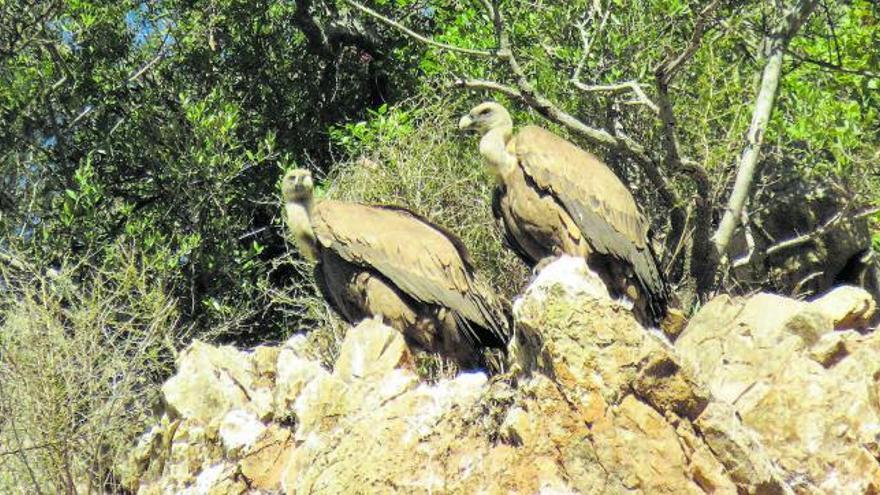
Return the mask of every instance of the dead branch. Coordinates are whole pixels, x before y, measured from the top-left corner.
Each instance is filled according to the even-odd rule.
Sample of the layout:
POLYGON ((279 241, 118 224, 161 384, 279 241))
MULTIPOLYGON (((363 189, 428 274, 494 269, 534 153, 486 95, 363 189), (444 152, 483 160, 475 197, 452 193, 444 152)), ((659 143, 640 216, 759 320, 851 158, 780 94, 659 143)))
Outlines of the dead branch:
POLYGON ((606 10, 599 23, 593 36, 588 33, 586 27, 587 22, 594 19, 599 8, 597 2, 592 4, 586 20, 576 24, 580 34, 582 47, 582 54, 575 68, 570 81, 577 88, 585 92, 600 92, 617 93, 625 91, 632 91, 635 95, 635 99, 624 103, 643 105, 649 108, 655 115, 659 113, 658 107, 645 93, 638 82, 630 81, 614 84, 586 84, 581 79, 581 75, 588 59, 595 36, 602 32, 610 14, 610 10, 606 10))
POLYGON ((799 61, 817 66, 833 72, 837 72, 861 76, 873 79, 880 79, 880 73, 868 70, 850 69, 837 64, 811 58, 796 51, 787 48, 786 53, 799 61))
POLYGON ((658 107, 646 94, 641 88, 641 85, 635 81, 628 81, 614 84, 598 85, 587 85, 576 79, 572 79, 572 85, 585 92, 599 92, 618 93, 624 91, 632 91, 635 95, 636 99, 628 102, 624 102, 624 104, 639 104, 648 107, 657 116, 660 111, 658 107))
POLYGON ((822 271, 817 271, 809 274, 798 282, 792 290, 790 296, 794 298, 800 298, 809 294, 805 292, 801 292, 802 287, 814 279, 821 276, 826 272, 822 271))
MULTIPOLYGON (((677 124, 668 91, 669 85, 679 71, 692 57, 700 46, 710 19, 721 5, 721 0, 715 0, 700 12, 695 22, 693 31, 690 40, 681 53, 677 55, 671 53, 654 69, 659 105, 658 114, 662 122, 663 136, 663 145, 665 152, 665 162, 671 169, 681 169, 682 160, 676 132, 677 124)), ((706 175, 701 166, 690 167, 690 171, 699 175, 706 175)), ((696 177, 696 181, 701 181, 703 177, 696 177)))
MULTIPOLYGON (((590 54, 595 37, 602 32, 610 14, 610 10, 606 10, 598 26, 591 37, 586 29, 586 22, 579 22, 577 25, 581 38, 582 46, 582 54, 572 76, 572 81, 580 81, 581 74, 590 54)), ((588 20, 593 20, 599 7, 597 1, 591 5, 588 15, 588 20)))
POLYGON ((739 160, 734 186, 721 222, 712 239, 717 253, 721 259, 725 259, 728 246, 753 182, 766 128, 772 112, 779 84, 785 50, 790 41, 817 6, 818 0, 798 0, 784 16, 781 23, 771 34, 766 44, 766 63, 762 73, 760 90, 756 98, 752 121, 749 128, 747 141, 739 160))
POLYGON ((465 79, 459 78, 454 80, 451 84, 452 87, 463 88, 471 90, 485 90, 497 92, 516 100, 523 100, 523 95, 516 88, 492 81, 477 79, 465 79))
POLYGON ((735 268, 749 264, 755 251, 755 243, 747 210, 748 209, 744 208, 742 214, 741 224, 743 225, 745 233, 745 238, 747 246, 747 251, 745 255, 733 261, 732 266, 735 268))
MULTIPOLYGON (((714 278, 715 264, 709 240, 711 229, 711 182, 706 171, 700 164, 681 156, 679 141, 677 135, 677 121, 669 94, 669 86, 677 74, 693 56, 701 45, 710 20, 721 5, 721 0, 715 0, 698 13, 691 36, 683 50, 677 55, 671 53, 653 69, 657 94, 657 114, 661 122, 661 142, 664 153, 664 163, 668 170, 681 172, 687 174, 695 184, 697 195, 695 199, 695 213, 691 252, 692 259, 691 274, 697 282, 697 293, 701 296, 708 292, 714 278)), ((682 230, 679 235, 686 234, 682 230)))
POLYGON ((810 232, 778 243, 771 246, 766 250, 766 254, 769 256, 784 250, 799 246, 817 239, 825 234, 844 219, 856 220, 867 217, 880 212, 880 207, 875 207, 857 212, 852 215, 847 215, 841 211, 838 212, 817 228, 810 232))
POLYGON ((701 45, 702 41, 710 20, 722 4, 722 0, 714 0, 699 13, 695 22, 693 31, 690 39, 684 50, 678 56, 671 54, 655 68, 655 74, 662 78, 663 82, 667 84, 676 76, 678 71, 685 65, 696 52, 701 45))
POLYGON ((422 43, 444 50, 482 57, 494 57, 493 53, 489 51, 459 47, 435 41, 434 40, 414 31, 399 23, 371 9, 352 0, 342 0, 347 4, 356 9, 383 23, 422 43))

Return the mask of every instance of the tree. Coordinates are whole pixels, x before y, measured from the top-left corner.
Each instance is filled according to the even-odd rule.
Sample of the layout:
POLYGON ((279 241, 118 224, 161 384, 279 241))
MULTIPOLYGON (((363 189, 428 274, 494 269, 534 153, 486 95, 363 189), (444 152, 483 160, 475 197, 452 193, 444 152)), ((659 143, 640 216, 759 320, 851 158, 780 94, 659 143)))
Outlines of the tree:
MULTIPOLYGON (((574 24, 580 39, 579 55, 564 27, 547 32, 536 28, 537 36, 522 35, 538 16, 512 5, 485 0, 479 4, 483 19, 493 30, 495 42, 489 46, 475 50, 476 40, 450 28, 434 36, 448 41, 452 36, 458 43, 440 42, 354 0, 344 0, 348 5, 438 53, 448 73, 485 72, 485 68, 460 62, 459 56, 491 61, 498 79, 452 77, 451 86, 467 90, 494 93, 522 103, 585 142, 637 165, 669 216, 665 264, 690 267, 684 283, 693 285, 697 296, 702 300, 719 287, 728 264, 728 247, 754 178, 783 71, 783 60, 793 40, 816 7, 818 2, 796 0, 789 7, 778 1, 772 7, 714 1, 697 10, 677 2, 658 2, 630 16, 659 17, 664 9, 682 12, 690 18, 691 27, 685 42, 674 49, 681 19, 664 24, 660 34, 635 23, 651 35, 642 38, 660 37, 664 50, 643 50, 633 62, 623 62, 625 68, 607 72, 641 74, 636 77, 591 84, 582 81, 598 38, 606 32, 608 18, 615 14, 618 26, 627 15, 599 2, 545 8, 543 20, 564 18, 572 12, 582 11, 581 19, 574 24), (691 143, 681 143, 681 122, 670 87, 691 63, 702 69, 743 72, 740 61, 734 59, 735 68, 717 64, 716 60, 693 61, 707 35, 714 34, 713 49, 727 52, 729 58, 755 37, 760 38, 761 77, 748 137, 735 167, 737 177, 719 223, 714 220, 721 205, 717 191, 727 188, 724 182, 711 180, 719 168, 730 168, 729 163, 707 164, 712 152, 699 152, 691 143), (603 123, 590 123, 564 108, 584 105, 571 101, 573 88, 589 97, 610 96, 610 117, 603 123), (571 76, 566 80, 541 74, 548 64, 564 65, 569 62, 571 76), (689 245, 689 256, 676 258, 683 244, 689 245), (752 25, 745 33, 736 31, 733 24, 752 25), (644 66, 653 67, 653 80, 647 76, 644 66), (623 105, 636 106, 639 110, 625 112, 623 105), (515 36, 521 36, 518 46, 510 40, 515 36), (527 62, 520 62, 520 53, 529 58, 527 62), (702 153, 702 161, 690 157, 702 153), (544 51, 532 49, 538 43, 544 51)), ((473 9, 451 1, 447 8, 470 20, 474 18, 473 9)), ((876 73, 849 70, 874 80, 876 73)), ((736 120, 717 124, 736 128, 736 120)), ((708 98, 699 94, 690 103, 708 98)))

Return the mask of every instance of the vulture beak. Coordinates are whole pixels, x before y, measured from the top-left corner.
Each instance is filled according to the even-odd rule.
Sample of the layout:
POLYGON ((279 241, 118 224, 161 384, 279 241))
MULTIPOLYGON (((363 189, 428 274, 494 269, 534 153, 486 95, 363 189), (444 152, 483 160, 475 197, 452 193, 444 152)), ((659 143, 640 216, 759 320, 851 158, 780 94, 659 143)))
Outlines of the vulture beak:
POLYGON ((470 115, 464 115, 460 120, 458 125, 459 129, 465 131, 470 129, 473 124, 473 120, 470 115))

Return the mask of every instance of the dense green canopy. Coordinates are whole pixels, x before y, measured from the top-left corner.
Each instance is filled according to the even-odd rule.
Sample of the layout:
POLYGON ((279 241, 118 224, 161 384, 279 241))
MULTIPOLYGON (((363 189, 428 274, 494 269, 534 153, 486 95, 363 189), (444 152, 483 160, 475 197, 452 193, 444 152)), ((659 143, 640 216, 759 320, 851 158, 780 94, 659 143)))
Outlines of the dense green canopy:
MULTIPOLYGON (((341 198, 406 205, 459 234, 499 291, 514 294, 526 279, 525 269, 502 247, 488 207, 492 184, 482 168, 474 141, 455 132, 458 117, 480 99, 497 99, 514 110, 517 123, 542 125, 603 157, 629 186, 652 223, 664 270, 688 307, 716 290, 743 290, 710 247, 732 190, 775 36, 784 38, 779 86, 759 155, 788 165, 756 174, 755 191, 785 175, 820 184, 834 184, 847 206, 840 217, 871 221, 875 248, 880 249, 880 215, 870 211, 880 198, 880 8, 874 0, 761 2, 658 0, 499 1, 455 0, 155 0, 0 0, 0 261, 16 274, 2 286, 17 297, 2 302, 7 310, 35 278, 61 272, 78 288, 118 275, 120 306, 138 308, 133 293, 158 291, 174 311, 174 348, 193 335, 249 343, 280 339, 299 329, 326 325, 330 314, 315 292, 308 269, 284 237, 278 182, 284 171, 296 165, 313 170, 322 185, 318 193, 341 198), (804 7, 804 26, 786 32, 789 13, 804 7), (128 290, 135 272, 142 291, 128 290)), ((7 323, 0 332, 0 355, 21 340, 3 340, 2 332, 13 332, 7 323)), ((763 211, 754 196, 745 209, 758 216, 763 211)), ((59 315, 76 303, 60 295, 59 315)), ((108 483, 105 470, 90 473, 108 483)))

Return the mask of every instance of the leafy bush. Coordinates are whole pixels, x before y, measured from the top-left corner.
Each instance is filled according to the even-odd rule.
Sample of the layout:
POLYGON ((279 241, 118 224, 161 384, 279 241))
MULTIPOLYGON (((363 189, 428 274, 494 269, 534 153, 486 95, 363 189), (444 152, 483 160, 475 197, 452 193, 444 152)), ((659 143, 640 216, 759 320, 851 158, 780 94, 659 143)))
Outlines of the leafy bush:
POLYGON ((381 204, 393 204, 407 207, 446 228, 461 238, 489 283, 504 295, 511 297, 522 288, 527 272, 523 264, 501 244, 500 233, 491 214, 491 197, 494 182, 486 172, 477 149, 477 138, 461 134, 457 128, 458 119, 477 101, 463 98, 437 97, 412 100, 390 109, 384 107, 373 114, 370 120, 349 125, 332 133, 349 158, 337 165, 325 179, 326 195, 334 198, 381 204))
POLYGON ((132 438, 141 433, 152 412, 151 407, 157 405, 159 383, 173 371, 174 349, 184 335, 177 326, 178 310, 161 283, 153 279, 137 257, 125 252, 117 252, 116 268, 112 272, 93 266, 88 277, 78 277, 86 268, 82 265, 44 275, 18 261, 19 270, 6 269, 0 279, 3 322, 0 328, 0 493, 85 493, 114 491, 118 488, 112 469, 124 456, 132 438))
MULTIPOLYGON (((369 113, 369 119, 333 128, 330 134, 341 159, 328 176, 320 177, 315 196, 375 204, 389 204, 407 207, 444 227, 462 239, 485 280, 503 296, 511 298, 521 290, 528 275, 525 265, 503 246, 491 212, 492 179, 484 170, 474 137, 460 134, 456 127, 459 117, 470 108, 473 101, 437 97, 412 100, 393 107, 383 106, 369 113)), ((285 289, 274 292, 273 303, 290 313, 289 318, 301 322, 300 327, 306 329, 314 353, 328 366, 334 361, 346 328, 327 308, 313 284, 304 284, 295 280, 311 280, 307 265, 292 251, 291 257, 283 261, 299 273, 285 289)), ((452 363, 431 355, 421 355, 417 357, 418 372, 427 381, 452 375, 458 370, 452 363)))

